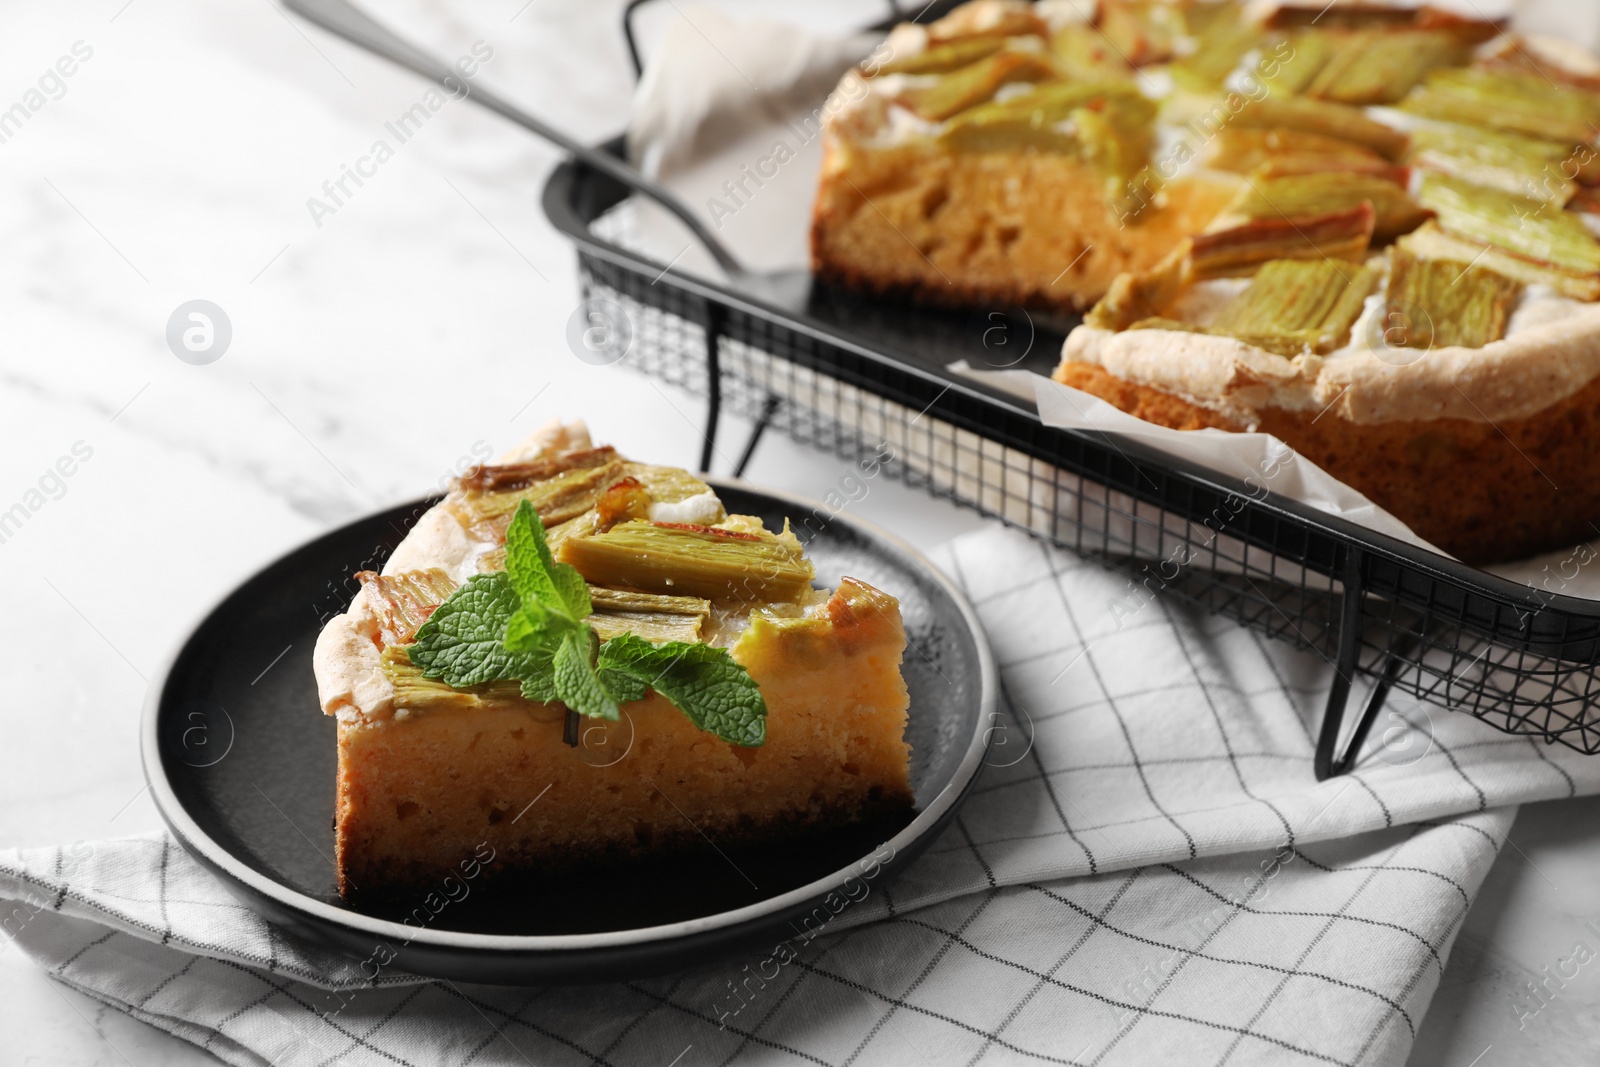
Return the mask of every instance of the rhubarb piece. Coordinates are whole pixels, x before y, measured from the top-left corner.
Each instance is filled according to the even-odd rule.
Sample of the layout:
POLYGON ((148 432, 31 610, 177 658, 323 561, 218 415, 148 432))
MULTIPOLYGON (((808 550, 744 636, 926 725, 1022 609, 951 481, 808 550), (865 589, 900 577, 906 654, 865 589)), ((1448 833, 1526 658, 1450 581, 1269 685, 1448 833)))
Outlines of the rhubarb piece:
POLYGON ((670 641, 694 642, 701 639, 701 628, 711 611, 711 602, 702 598, 621 591, 592 586, 589 590, 594 613, 586 620, 603 641, 628 631, 655 643, 670 641))
POLYGON ((1388 163, 1384 161, 1350 161, 1321 156, 1308 155, 1304 156, 1286 156, 1270 158, 1257 167, 1251 176, 1258 181, 1271 180, 1305 175, 1334 173, 1365 176, 1404 189, 1409 183, 1411 171, 1409 167, 1388 163))
POLYGON ((593 508, 601 492, 623 475, 624 463, 613 449, 605 448, 576 453, 553 462, 474 467, 467 472, 446 497, 445 506, 474 538, 487 541, 501 539, 520 501, 529 499, 547 528, 576 517, 593 508))
MULTIPOLYGON (((1210 325, 1202 325, 1157 314, 1135 319, 1125 327, 1134 330, 1155 329, 1230 337, 1288 358, 1309 352, 1325 354, 1345 344, 1367 298, 1378 285, 1379 273, 1366 267, 1323 259, 1311 260, 1276 260, 1263 264, 1248 288, 1226 305, 1210 325)), ((1146 301, 1144 309, 1155 308, 1156 301, 1146 301)))
POLYGON ((1303 31, 1290 35, 1288 42, 1292 50, 1291 54, 1277 63, 1276 69, 1270 70, 1264 80, 1273 95, 1293 97, 1305 91, 1333 56, 1335 51, 1334 39, 1324 32, 1303 31))
POLYGON ((1130 175, 1144 162, 1156 106, 1128 82, 1102 83, 1049 83, 1003 102, 982 104, 955 117, 938 139, 943 146, 962 151, 1000 151, 1029 149, 1069 153, 1092 158, 1116 158, 1118 168, 1111 173, 1130 175))
MULTIPOLYGON (((584 485, 569 498, 558 499, 553 506, 538 492, 528 494, 547 526, 547 537, 552 553, 568 538, 601 532, 624 520, 649 518, 652 507, 668 509, 665 518, 676 518, 684 508, 690 508, 695 522, 720 523, 727 517, 707 484, 682 469, 620 461, 606 464, 595 475, 595 485, 584 485), (574 509, 586 500, 592 500, 592 506, 574 515, 574 509), (699 501, 706 507, 693 507, 699 501)), ((458 514, 477 514, 474 508, 486 508, 494 512, 486 525, 467 527, 486 531, 485 536, 504 529, 521 496, 512 492, 484 504, 471 498, 451 504, 458 514)), ((506 550, 502 544, 485 551, 479 558, 480 572, 504 570, 506 550)), ((613 449, 595 450, 595 455, 616 459, 613 449)))
POLYGON ((1245 291, 1228 304, 1207 331, 1230 336, 1265 350, 1289 357, 1311 351, 1322 355, 1344 345, 1366 299, 1378 284, 1379 274, 1367 267, 1327 260, 1279 260, 1264 264, 1245 291))
POLYGON ((936 84, 904 90, 899 101, 922 117, 934 121, 942 121, 992 98, 1001 86, 1010 82, 1037 82, 1055 77, 1055 71, 1044 58, 1038 55, 1006 49, 961 69, 940 76, 936 84))
POLYGON ((631 462, 627 462, 623 468, 625 474, 641 483, 656 504, 664 506, 684 506, 699 501, 710 506, 710 518, 700 517, 693 521, 720 522, 725 515, 708 484, 683 469, 631 462))
POLYGON ((1371 166, 1392 166, 1384 158, 1371 148, 1349 141, 1317 134, 1281 128, 1244 128, 1230 125, 1219 130, 1207 147, 1206 163, 1214 168, 1242 174, 1250 174, 1269 164, 1283 169, 1282 173, 1305 173, 1319 170, 1362 169, 1371 166), (1303 162, 1303 169, 1294 169, 1293 164, 1303 162))
POLYGON ((1304 90, 1308 96, 1357 106, 1397 102, 1433 69, 1464 64, 1471 59, 1471 46, 1447 30, 1413 30, 1391 31, 1375 30, 1349 33, 1329 32, 1333 52, 1304 90))
POLYGON ((1402 109, 1428 118, 1507 131, 1569 143, 1592 141, 1600 127, 1600 94, 1553 82, 1536 73, 1516 70, 1452 69, 1434 71, 1399 104, 1402 109))
MULTIPOLYGON (((1069 129, 1063 129, 1062 125, 1071 109, 1058 109, 1039 106, 1030 107, 1021 102, 1037 95, 1038 90, 1002 103, 989 102, 972 108, 956 116, 937 137, 938 143, 949 150, 969 152, 1031 150, 1075 155, 1078 147, 1077 139, 1069 129)), ((1094 93, 1085 93, 1083 100, 1095 99, 1094 93)))
POLYGON ((1334 29, 1365 29, 1383 27, 1399 28, 1414 25, 1417 16, 1413 9, 1385 4, 1337 3, 1333 4, 1275 4, 1263 22, 1268 29, 1297 29, 1315 27, 1325 30, 1334 29))
POLYGON ((1349 210, 1364 202, 1371 203, 1374 213, 1373 240, 1388 240, 1413 230, 1432 214, 1407 194, 1402 186, 1377 175, 1346 173, 1312 173, 1273 179, 1251 180, 1213 225, 1214 229, 1222 229, 1241 221, 1321 217, 1349 210))
POLYGON ((951 120, 952 128, 996 122, 1006 118, 1023 120, 1032 128, 1055 124, 1068 118, 1076 111, 1087 108, 1102 111, 1130 125, 1148 125, 1156 114, 1156 105, 1145 97, 1130 80, 1110 80, 1101 82, 1053 82, 1040 85, 1002 102, 985 104, 951 120))
POLYGON ((1405 133, 1371 119, 1358 109, 1338 103, 1300 98, 1280 98, 1276 93, 1251 102, 1240 110, 1233 120, 1234 125, 1246 128, 1283 128, 1345 140, 1369 147, 1390 161, 1398 161, 1406 150, 1410 139, 1405 133))
MULTIPOLYGON (((396 709, 406 712, 439 711, 468 711, 494 706, 509 706, 531 711, 544 710, 545 706, 523 698, 519 684, 515 681, 499 680, 463 688, 455 688, 440 680, 426 677, 411 661, 405 647, 387 644, 380 654, 381 671, 393 687, 393 704, 396 709)), ((558 716, 561 712, 554 710, 548 713, 549 719, 558 716)))
POLYGON ((698 525, 632 521, 623 523, 602 534, 569 538, 561 544, 558 560, 573 566, 592 584, 657 593, 720 600, 795 602, 808 590, 815 571, 803 557, 798 540, 790 532, 753 534, 698 525))
POLYGON ((1420 7, 1362 3, 1334 4, 1318 2, 1304 5, 1294 4, 1277 4, 1264 22, 1268 28, 1300 28, 1315 27, 1325 30, 1417 29, 1446 31, 1466 44, 1481 44, 1503 33, 1503 23, 1485 18, 1470 18, 1453 11, 1428 5, 1420 7))
POLYGON ((1246 54, 1262 43, 1262 33, 1258 26, 1244 17, 1239 4, 1224 0, 1224 2, 1195 5, 1187 11, 1187 19, 1194 38, 1194 49, 1186 56, 1172 63, 1168 69, 1177 85, 1199 91, 1214 91, 1221 87, 1246 54))
POLYGON ((1070 121, 1083 158, 1098 168, 1107 178, 1107 193, 1114 196, 1145 163, 1147 158, 1144 145, 1125 135, 1115 122, 1107 118, 1103 112, 1090 108, 1083 108, 1073 111, 1070 121))
POLYGON ((1101 0, 1098 27, 1111 45, 1135 67, 1164 62, 1172 58, 1178 41, 1188 35, 1180 5, 1158 0, 1101 0))
POLYGON ((1104 297, 1094 305, 1085 317, 1085 324, 1095 328, 1117 331, 1129 328, 1136 322, 1157 316, 1181 296, 1194 279, 1190 255, 1192 239, 1185 239, 1159 264, 1144 273, 1122 273, 1113 280, 1104 297))
POLYGON ((1206 327, 1195 323, 1174 319, 1163 316, 1156 316, 1139 320, 1126 327, 1130 330, 1164 330, 1172 332, 1181 332, 1205 334, 1210 332, 1206 327))
POLYGON ((365 590, 372 606, 380 637, 385 644, 407 644, 416 631, 454 590, 458 584, 441 569, 431 568, 392 575, 381 575, 372 571, 358 572, 355 576, 365 590))
POLYGON ((1480 186, 1541 200, 1559 207, 1569 202, 1578 190, 1574 179, 1600 177, 1600 156, 1589 145, 1568 145, 1561 142, 1452 124, 1436 124, 1414 132, 1410 160, 1414 165, 1480 186))
POLYGON ((549 479, 568 471, 601 467, 617 459, 616 451, 610 446, 567 453, 555 459, 509 464, 471 466, 456 482, 461 491, 472 493, 494 493, 515 491, 549 479))
POLYGON ((1450 260, 1419 260, 1405 248, 1397 248, 1392 257, 1390 279, 1386 297, 1385 342, 1393 346, 1431 348, 1455 346, 1478 348, 1504 337, 1512 305, 1522 286, 1518 281, 1483 267, 1450 260))
MULTIPOLYGON (((586 619, 602 640, 630 631, 650 641, 700 640, 700 628, 712 610, 710 602, 702 598, 641 593, 591 587, 589 591, 594 613, 586 619)), ((459 586, 442 570, 435 568, 381 576, 368 570, 355 575, 368 592, 382 645, 409 645, 417 630, 459 586)))
POLYGON ((1366 256, 1373 234, 1375 213, 1370 202, 1364 201, 1351 209, 1319 216, 1257 220, 1195 237, 1191 243, 1191 275, 1194 281, 1248 274, 1260 265, 1273 260, 1309 260, 1334 259, 1359 264, 1366 256))
POLYGON ((1084 84, 1050 83, 1003 102, 983 104, 953 118, 938 142, 954 151, 1036 151, 1071 155, 1095 166, 1106 177, 1109 190, 1115 193, 1147 163, 1152 142, 1151 125, 1156 107, 1129 82, 1084 84))
POLYGON ((1468 239, 1442 230, 1436 222, 1430 222, 1400 240, 1398 246, 1419 258, 1454 260, 1473 263, 1526 284, 1545 284, 1565 296, 1584 301, 1600 300, 1600 272, 1564 269, 1547 262, 1530 259, 1504 248, 1468 239))
POLYGON ((917 54, 895 59, 863 72, 869 77, 885 74, 944 74, 966 67, 998 51, 1005 43, 1002 37, 978 37, 936 46, 917 54))
POLYGON ((1074 110, 1069 119, 1074 129, 1082 158, 1095 166, 1107 179, 1108 193, 1114 195, 1147 163, 1152 141, 1149 125, 1139 124, 1136 117, 1139 109, 1132 107, 1125 109, 1109 106, 1104 108, 1086 107, 1074 110))
POLYGON ((1050 51, 1056 65, 1065 76, 1076 82, 1102 82, 1129 78, 1133 69, 1124 56, 1106 38, 1100 30, 1087 23, 1068 23, 1054 33, 1050 41, 1050 51))
POLYGON ((1418 194, 1422 203, 1437 213, 1439 225, 1444 231, 1475 242, 1499 246, 1529 260, 1583 275, 1600 271, 1600 245, 1577 216, 1561 210, 1544 201, 1505 193, 1437 174, 1425 174, 1418 194))

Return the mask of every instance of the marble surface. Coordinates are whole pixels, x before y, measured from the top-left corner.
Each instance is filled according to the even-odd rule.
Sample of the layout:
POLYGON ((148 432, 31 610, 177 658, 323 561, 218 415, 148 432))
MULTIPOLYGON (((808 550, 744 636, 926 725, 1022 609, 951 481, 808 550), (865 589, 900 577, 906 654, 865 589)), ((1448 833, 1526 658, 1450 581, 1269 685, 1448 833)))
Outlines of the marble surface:
MULTIPOLYGON (((221 5, 189 0, 88 0, 74 5, 11 5, 0 41, 1 105, 40 103, 0 144, 0 297, 6 341, 0 363, 0 514, 20 503, 27 518, 0 541, 0 646, 10 651, 0 744, 0 847, 86 840, 156 829, 160 820, 143 789, 135 738, 147 677, 205 607, 266 560, 338 522, 429 489, 476 454, 505 447, 552 416, 587 415, 597 435, 634 454, 692 466, 698 456, 701 403, 626 372, 583 364, 566 347, 566 325, 578 301, 571 248, 545 223, 537 198, 554 153, 466 103, 448 102, 329 213, 307 209, 425 92, 416 80, 294 21, 268 2, 221 5), (194 298, 216 303, 232 323, 228 350, 207 366, 179 361, 166 341, 169 316, 194 298)), ((1556 962, 1600 915, 1600 801, 1528 808, 1469 922, 1414 1057, 1419 1065, 1567 1061, 1596 1046, 1600 977, 1586 967, 1519 1030, 1507 1004, 1522 976, 1556 962)), ((614 2, 490 0, 475 5, 383 4, 385 16, 453 58, 483 40, 494 52, 477 76, 573 131, 595 140, 623 126, 631 87, 614 2)), ((202 1064, 208 1055, 57 986, 10 946, 0 947, 0 1061, 22 1064, 202 1064)), ((977 518, 883 480, 852 508, 927 547, 975 527, 977 518)), ((791 492, 819 496, 845 472, 842 462, 769 438, 747 475, 791 492)), ((716 468, 727 470, 743 429, 731 423, 716 468)), ((812 17, 842 18, 835 4, 812 17)))

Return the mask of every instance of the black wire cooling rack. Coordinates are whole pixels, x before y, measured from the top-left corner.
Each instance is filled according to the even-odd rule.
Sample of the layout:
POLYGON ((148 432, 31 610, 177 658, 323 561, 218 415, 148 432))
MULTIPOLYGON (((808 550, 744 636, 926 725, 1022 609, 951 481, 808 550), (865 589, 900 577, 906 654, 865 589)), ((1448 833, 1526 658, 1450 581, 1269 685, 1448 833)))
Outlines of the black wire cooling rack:
MULTIPOLYGON (((582 295, 604 320, 621 313, 631 338, 621 364, 703 396, 709 401, 702 466, 709 470, 722 415, 730 411, 755 421, 733 473, 741 472, 768 427, 851 461, 894 455, 881 469, 893 477, 1128 573, 1131 595, 1170 595, 1322 656, 1336 667, 1314 759, 1318 779, 1349 771, 1391 689, 1483 720, 1508 733, 1532 735, 1588 753, 1600 752, 1600 721, 1589 714, 1600 692, 1600 603, 1514 583, 1280 497, 1264 482, 1233 479, 1110 434, 1045 427, 1031 403, 947 369, 960 358, 979 368, 1018 367, 1050 373, 1063 334, 1009 307, 953 312, 917 308, 816 288, 799 311, 674 270, 639 251, 630 188, 590 167, 571 160, 556 169, 544 190, 544 211, 576 245, 582 295), (1372 682, 1363 712, 1350 724, 1344 710, 1358 674, 1372 682)), ((1554 575, 1554 586, 1592 558, 1581 548, 1554 575)), ((620 138, 601 147, 620 157, 620 138)))

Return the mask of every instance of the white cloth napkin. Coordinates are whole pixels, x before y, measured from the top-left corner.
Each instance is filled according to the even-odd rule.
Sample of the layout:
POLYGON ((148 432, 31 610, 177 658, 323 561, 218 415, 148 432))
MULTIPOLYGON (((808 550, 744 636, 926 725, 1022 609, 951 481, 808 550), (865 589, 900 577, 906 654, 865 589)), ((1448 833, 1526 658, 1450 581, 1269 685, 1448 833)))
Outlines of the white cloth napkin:
POLYGON ((989 528, 952 543, 938 560, 979 605, 1010 697, 984 775, 949 830, 906 869, 868 883, 868 893, 814 936, 667 977, 599 987, 490 988, 384 973, 368 984, 355 963, 286 936, 253 916, 163 836, 0 853, 5 933, 56 979, 238 1064, 684 1063, 953 1064, 1015 1063, 1400 1064, 1405 1060, 1464 916, 1522 801, 1600 791, 1600 760, 1495 731, 1474 719, 1395 698, 1389 735, 1350 776, 1318 784, 1312 777, 1313 728, 1332 670, 1319 659, 1158 599, 1131 613, 1107 608, 1127 595, 1125 579, 1007 529, 989 528))

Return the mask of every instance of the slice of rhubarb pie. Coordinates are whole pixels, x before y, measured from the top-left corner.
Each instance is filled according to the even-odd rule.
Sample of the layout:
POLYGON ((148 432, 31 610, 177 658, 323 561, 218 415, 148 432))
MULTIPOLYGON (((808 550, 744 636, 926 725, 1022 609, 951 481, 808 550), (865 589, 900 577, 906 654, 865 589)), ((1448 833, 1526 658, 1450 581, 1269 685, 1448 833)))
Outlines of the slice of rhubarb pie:
POLYGON ((764 839, 807 827, 858 821, 910 807, 907 690, 899 669, 905 641, 895 598, 847 577, 832 592, 813 588, 813 568, 790 530, 769 531, 759 518, 727 514, 712 487, 682 470, 636 463, 590 443, 582 424, 548 426, 495 465, 473 468, 416 524, 380 573, 361 572, 361 592, 320 635, 314 661, 322 709, 338 720, 337 863, 341 895, 381 895, 434 883, 460 865, 492 855, 491 868, 555 869, 698 846, 764 839))

